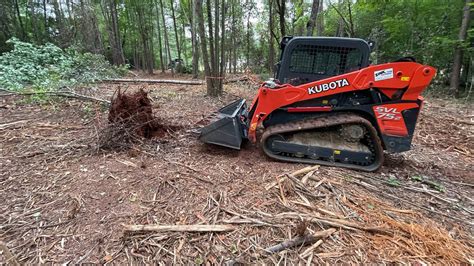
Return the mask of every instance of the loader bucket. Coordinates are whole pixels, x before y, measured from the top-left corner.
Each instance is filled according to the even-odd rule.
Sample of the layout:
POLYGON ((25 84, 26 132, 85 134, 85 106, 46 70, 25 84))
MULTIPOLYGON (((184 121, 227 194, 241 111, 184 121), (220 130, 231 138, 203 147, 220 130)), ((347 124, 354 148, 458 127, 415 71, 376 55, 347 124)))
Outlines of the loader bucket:
POLYGON ((247 114, 245 99, 240 99, 218 110, 218 120, 201 129, 199 139, 205 143, 213 144, 239 150, 242 142, 242 139, 247 138, 247 125, 242 121, 241 117, 247 114))

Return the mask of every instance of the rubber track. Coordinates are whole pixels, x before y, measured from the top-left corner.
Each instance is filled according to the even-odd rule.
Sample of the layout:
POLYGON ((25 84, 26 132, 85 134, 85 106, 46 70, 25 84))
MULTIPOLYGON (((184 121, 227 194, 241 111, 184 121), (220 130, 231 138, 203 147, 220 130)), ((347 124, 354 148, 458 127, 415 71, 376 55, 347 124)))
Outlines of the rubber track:
POLYGON ((383 149, 376 130, 369 121, 362 117, 351 113, 339 113, 320 117, 270 126, 271 127, 266 128, 261 138, 261 146, 266 155, 274 159, 292 162, 306 163, 348 168, 351 169, 366 171, 375 171, 380 168, 383 163, 383 149), (373 151, 375 156, 374 161, 372 164, 366 166, 337 162, 333 162, 321 160, 317 160, 306 158, 301 158, 291 157, 274 154, 269 150, 265 144, 266 140, 272 135, 299 131, 319 128, 335 126, 344 124, 361 124, 365 126, 372 139, 373 151))

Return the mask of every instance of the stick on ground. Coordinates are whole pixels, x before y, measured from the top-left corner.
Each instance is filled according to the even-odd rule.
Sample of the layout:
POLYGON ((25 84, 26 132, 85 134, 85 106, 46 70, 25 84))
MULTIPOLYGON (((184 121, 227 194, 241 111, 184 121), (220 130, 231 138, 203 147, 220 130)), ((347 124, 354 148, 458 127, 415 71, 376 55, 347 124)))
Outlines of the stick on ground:
POLYGON ((311 244, 317 241, 322 238, 324 238, 330 235, 336 231, 335 227, 327 230, 321 231, 311 235, 307 235, 302 237, 297 237, 293 239, 289 240, 287 240, 281 243, 271 247, 264 249, 269 253, 276 253, 286 249, 301 245, 304 245, 311 244))
MULTIPOLYGON (((290 174, 290 176, 295 177, 299 176, 300 175, 305 174, 312 171, 317 171, 315 170, 319 169, 319 165, 315 165, 313 166, 309 166, 296 171, 290 174)), ((277 178, 277 180, 279 179, 279 181, 273 182, 265 187, 266 190, 269 190, 274 187, 278 185, 278 183, 283 181, 287 179, 288 177, 288 175, 284 175, 283 177, 281 176, 277 178), (281 177, 281 180, 280 178, 281 177)))
POLYGON ((189 80, 175 80, 155 79, 122 79, 119 78, 115 79, 107 79, 103 81, 110 82, 131 83, 155 83, 174 84, 195 85, 200 85, 204 84, 204 82, 199 80, 193 80, 195 81, 189 80))
POLYGON ((130 232, 141 232, 145 231, 156 232, 221 232, 230 231, 235 229, 235 227, 231 225, 122 225, 125 227, 125 231, 130 232))

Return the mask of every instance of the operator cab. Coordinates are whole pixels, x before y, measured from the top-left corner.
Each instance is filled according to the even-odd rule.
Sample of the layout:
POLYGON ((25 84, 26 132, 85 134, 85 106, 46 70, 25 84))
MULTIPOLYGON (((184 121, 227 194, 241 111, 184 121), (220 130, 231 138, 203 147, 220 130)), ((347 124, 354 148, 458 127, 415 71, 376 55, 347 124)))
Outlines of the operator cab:
POLYGON ((369 56, 371 48, 370 44, 364 40, 356 38, 324 37, 299 37, 285 36, 280 43, 281 54, 280 59, 276 66, 275 77, 281 84, 288 83, 294 85, 298 85, 331 77, 359 70, 369 66, 369 56))

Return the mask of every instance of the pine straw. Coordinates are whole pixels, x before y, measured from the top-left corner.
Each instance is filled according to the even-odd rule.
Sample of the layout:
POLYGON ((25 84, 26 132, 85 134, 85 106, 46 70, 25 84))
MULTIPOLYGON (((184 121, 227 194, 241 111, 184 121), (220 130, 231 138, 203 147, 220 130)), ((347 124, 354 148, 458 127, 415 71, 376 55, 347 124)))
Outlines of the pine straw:
MULTIPOLYGON (((368 236, 371 245, 376 251, 379 257, 387 261, 402 262, 406 262, 415 259, 420 259, 429 263, 436 263, 440 261, 456 264, 469 262, 469 254, 473 254, 474 249, 458 239, 454 239, 452 235, 460 234, 464 234, 459 228, 453 228, 451 233, 441 226, 432 220, 416 212, 403 210, 397 210, 375 198, 368 196, 360 199, 367 206, 379 206, 369 210, 358 209, 364 219, 366 224, 375 224, 389 229, 394 232, 393 236, 382 235, 378 234, 368 236)), ((459 238, 467 238, 466 234, 458 237, 459 238)))
MULTIPOLYGON (((361 187, 355 185, 346 178, 342 179, 343 175, 335 174, 319 187, 317 191, 312 191, 311 186, 316 180, 309 181, 307 190, 299 185, 299 179, 293 179, 295 191, 289 194, 288 188, 293 187, 286 184, 286 189, 284 194, 278 191, 280 186, 274 186, 273 192, 278 198, 282 206, 293 211, 290 213, 281 213, 273 216, 278 217, 307 219, 312 222, 311 228, 317 230, 324 230, 324 227, 319 229, 314 227, 323 224, 334 226, 333 222, 340 223, 339 241, 327 241, 321 246, 326 250, 335 253, 329 257, 346 256, 344 261, 349 260, 359 264, 361 259, 354 259, 349 251, 338 253, 333 251, 344 250, 349 246, 356 250, 363 250, 364 256, 371 261, 380 261, 404 263, 437 263, 441 262, 449 264, 472 263, 472 255, 474 251, 472 237, 458 226, 454 226, 449 233, 446 228, 428 217, 414 210, 395 208, 393 202, 382 200, 383 195, 365 190, 368 184, 361 187), (330 193, 331 200, 323 202, 308 201, 304 192, 316 195, 330 193), (308 213, 308 209, 314 210, 308 213), (289 202, 298 204, 287 204, 289 202)), ((280 182, 280 184, 288 183, 290 178, 280 182)))

